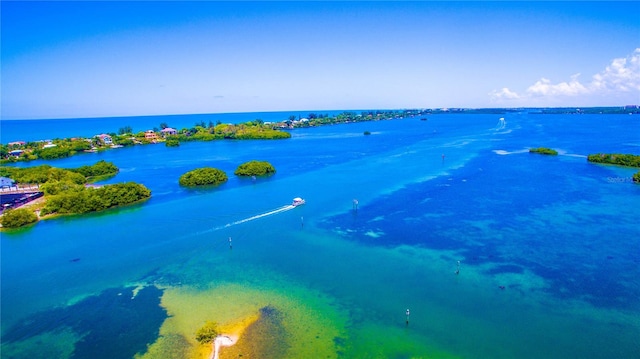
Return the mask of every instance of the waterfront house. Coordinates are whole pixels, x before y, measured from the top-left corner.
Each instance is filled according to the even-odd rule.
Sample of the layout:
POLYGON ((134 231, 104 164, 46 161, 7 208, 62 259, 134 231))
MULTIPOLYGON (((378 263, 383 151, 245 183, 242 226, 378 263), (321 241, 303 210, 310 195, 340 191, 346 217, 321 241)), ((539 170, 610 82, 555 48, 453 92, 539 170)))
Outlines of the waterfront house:
POLYGON ((154 141, 158 139, 158 137, 156 133, 152 130, 147 130, 145 133, 145 139, 150 141, 154 141))
POLYGON ((13 150, 7 153, 11 156, 18 157, 25 152, 23 151, 25 150, 13 150))
POLYGON ((163 129, 162 128, 161 132, 163 136, 171 135, 175 135, 177 134, 177 130, 173 128, 168 127, 163 129))
POLYGON ((99 135, 93 136, 99 139, 106 145, 111 145, 113 142, 111 136, 107 134, 101 134, 99 135))

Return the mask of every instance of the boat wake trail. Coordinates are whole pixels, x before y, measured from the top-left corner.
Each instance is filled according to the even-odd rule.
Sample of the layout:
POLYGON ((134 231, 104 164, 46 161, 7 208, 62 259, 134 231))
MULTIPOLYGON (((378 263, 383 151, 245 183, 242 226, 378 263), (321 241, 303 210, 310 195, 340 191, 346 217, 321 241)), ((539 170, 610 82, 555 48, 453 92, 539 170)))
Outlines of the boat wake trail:
POLYGON ((233 226, 251 221, 261 218, 269 216, 288 211, 292 209, 296 208, 296 206, 290 205, 285 205, 287 206, 280 207, 276 209, 260 214, 240 220, 229 223, 223 226, 215 227, 210 231, 215 231, 233 226))
POLYGON ((268 216, 276 214, 290 210, 295 208, 295 206, 291 205, 287 205, 277 209, 261 214, 244 219, 227 224, 220 228, 225 228, 251 221, 257 219, 268 216))

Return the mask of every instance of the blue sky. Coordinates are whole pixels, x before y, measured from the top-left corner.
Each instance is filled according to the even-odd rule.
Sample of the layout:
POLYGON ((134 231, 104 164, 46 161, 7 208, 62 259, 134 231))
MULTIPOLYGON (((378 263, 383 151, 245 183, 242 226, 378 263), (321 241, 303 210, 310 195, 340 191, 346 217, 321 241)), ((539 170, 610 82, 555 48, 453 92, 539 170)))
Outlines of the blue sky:
POLYGON ((1 1, 1 119, 86 117, 303 110, 469 107, 616 106, 640 103, 640 2, 243 2, 149 2, 23 2, 1 1))

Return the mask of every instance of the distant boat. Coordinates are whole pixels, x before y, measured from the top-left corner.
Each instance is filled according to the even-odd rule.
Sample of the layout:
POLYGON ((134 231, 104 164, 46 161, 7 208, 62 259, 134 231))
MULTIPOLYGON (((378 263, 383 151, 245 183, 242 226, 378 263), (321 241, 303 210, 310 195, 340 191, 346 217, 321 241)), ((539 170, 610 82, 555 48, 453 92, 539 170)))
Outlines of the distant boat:
POLYGON ((297 197, 293 199, 292 205, 295 206, 299 206, 305 204, 305 200, 299 197, 297 197))

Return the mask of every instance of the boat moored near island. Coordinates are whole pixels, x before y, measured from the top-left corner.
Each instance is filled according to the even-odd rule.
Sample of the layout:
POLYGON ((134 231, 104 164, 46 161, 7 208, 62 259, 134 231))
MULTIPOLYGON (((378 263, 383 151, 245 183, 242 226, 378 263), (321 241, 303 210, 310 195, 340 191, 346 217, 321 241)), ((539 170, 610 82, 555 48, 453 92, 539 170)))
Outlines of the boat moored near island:
POLYGON ((292 205, 295 206, 299 206, 305 204, 305 200, 299 197, 297 197, 293 199, 292 205))

